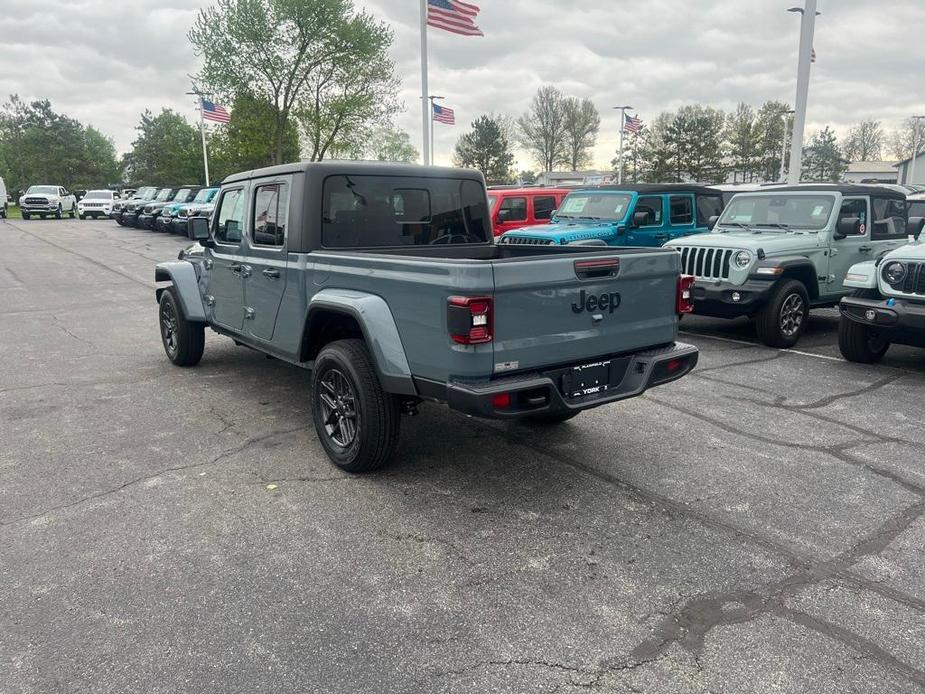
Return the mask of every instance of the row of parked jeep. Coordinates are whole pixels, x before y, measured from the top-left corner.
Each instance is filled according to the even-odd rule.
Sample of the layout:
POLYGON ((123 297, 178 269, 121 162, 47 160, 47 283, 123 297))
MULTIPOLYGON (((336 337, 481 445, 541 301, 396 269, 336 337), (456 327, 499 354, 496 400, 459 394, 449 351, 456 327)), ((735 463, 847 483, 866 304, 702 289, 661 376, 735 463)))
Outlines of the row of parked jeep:
POLYGON ((108 216, 121 225, 188 236, 189 219, 195 217, 209 217, 214 209, 214 199, 219 188, 194 185, 160 187, 148 186, 137 189, 132 197, 113 202, 108 216))
POLYGON ((716 188, 678 184, 604 186, 561 191, 538 189, 488 191, 499 245, 535 245, 666 246, 679 250, 682 272, 695 278, 692 293, 694 314, 730 319, 744 317, 754 319, 760 340, 771 347, 794 347, 803 332, 811 309, 841 306, 840 349, 847 359, 868 363, 881 359, 892 342, 925 346, 925 316, 896 300, 925 304, 925 247, 918 244, 925 216, 925 194, 907 194, 896 186, 832 184, 763 187, 733 194, 716 188), (538 210, 546 217, 529 226, 504 230, 538 210), (554 208, 545 213, 546 199, 561 194, 554 208))

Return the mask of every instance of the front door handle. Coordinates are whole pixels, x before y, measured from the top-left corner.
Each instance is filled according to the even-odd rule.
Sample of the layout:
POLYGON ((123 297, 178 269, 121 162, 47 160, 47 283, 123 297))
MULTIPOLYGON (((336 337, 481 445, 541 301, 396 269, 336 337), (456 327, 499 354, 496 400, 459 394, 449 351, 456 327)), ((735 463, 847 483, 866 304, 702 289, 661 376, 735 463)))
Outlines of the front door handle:
POLYGON ((267 268, 262 271, 262 274, 269 279, 277 279, 280 277, 280 273, 277 269, 267 268))
POLYGON ((240 263, 230 263, 228 267, 231 272, 236 274, 240 274, 242 267, 240 263))
POLYGON ((872 251, 874 249, 870 246, 862 246, 858 248, 859 252, 863 253, 867 253, 872 251))

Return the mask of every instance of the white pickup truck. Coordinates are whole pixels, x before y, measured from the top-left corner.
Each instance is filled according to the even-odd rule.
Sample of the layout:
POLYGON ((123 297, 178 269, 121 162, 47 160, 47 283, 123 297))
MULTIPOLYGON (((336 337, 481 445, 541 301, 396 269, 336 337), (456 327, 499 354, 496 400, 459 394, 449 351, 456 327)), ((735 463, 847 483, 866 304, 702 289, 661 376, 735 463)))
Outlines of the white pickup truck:
POLYGON ((35 185, 30 187, 19 200, 22 217, 26 221, 33 215, 38 215, 44 219, 51 216, 61 219, 66 212, 73 219, 77 212, 77 204, 75 196, 67 191, 64 187, 51 185, 35 185))

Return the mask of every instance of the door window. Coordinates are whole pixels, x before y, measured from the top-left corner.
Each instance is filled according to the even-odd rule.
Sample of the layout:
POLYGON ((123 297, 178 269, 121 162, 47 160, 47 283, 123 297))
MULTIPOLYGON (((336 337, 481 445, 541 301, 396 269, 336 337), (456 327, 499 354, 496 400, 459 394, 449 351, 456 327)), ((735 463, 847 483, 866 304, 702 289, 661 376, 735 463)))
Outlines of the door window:
POLYGON ((693 223, 693 208, 690 196, 670 196, 670 221, 672 225, 689 225, 693 223))
POLYGON ((525 221, 527 218, 527 202, 525 197, 513 197, 504 199, 499 208, 499 220, 502 222, 508 222, 525 221))
POLYGON ((708 226, 711 217, 718 217, 723 212, 723 202, 722 197, 716 196, 705 196, 701 195, 696 197, 697 207, 697 222, 699 226, 708 226))
POLYGON ((847 199, 843 200, 840 210, 839 209, 837 224, 839 229, 841 222, 845 219, 858 218, 861 224, 860 230, 858 235, 866 235, 867 225, 867 201, 863 198, 856 198, 854 199, 847 199))
POLYGON ((288 186, 284 183, 274 183, 256 186, 253 225, 253 241, 255 245, 279 247, 284 245, 288 213, 288 186))
POLYGON ((240 244, 244 219, 245 197, 242 189, 235 189, 224 192, 219 203, 215 236, 216 242, 227 244, 240 244))
POLYGON ((645 223, 640 226, 661 226, 663 217, 663 205, 662 198, 658 196, 652 196, 648 197, 640 197, 637 202, 635 209, 635 213, 645 212, 647 216, 645 223))
POLYGON ((893 198, 872 198, 873 211, 872 228, 872 239, 876 240, 906 238, 906 202, 893 198))
POLYGON ((534 218, 537 220, 547 220, 551 219, 552 213, 556 208, 556 201, 555 197, 549 196, 538 196, 533 198, 534 208, 534 218))

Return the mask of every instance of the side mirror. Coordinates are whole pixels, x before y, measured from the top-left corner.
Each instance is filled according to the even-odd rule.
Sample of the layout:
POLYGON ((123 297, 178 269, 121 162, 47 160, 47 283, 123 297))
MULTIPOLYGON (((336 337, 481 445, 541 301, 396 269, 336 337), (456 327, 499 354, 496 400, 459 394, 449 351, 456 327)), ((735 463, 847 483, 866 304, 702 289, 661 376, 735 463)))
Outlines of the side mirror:
POLYGON ((718 215, 714 215, 710 217, 709 217, 707 225, 710 230, 714 229, 719 220, 719 216, 718 215))
POLYGON ((860 227, 861 225, 860 218, 856 217, 847 217, 839 219, 837 225, 834 236, 835 240, 841 240, 849 236, 860 235, 860 227))
POLYGON ((922 232, 925 227, 925 217, 911 217, 908 219, 907 228, 909 234, 914 240, 918 241, 922 232))
POLYGON ((641 212, 635 212, 632 217, 632 227, 641 227, 646 225, 649 217, 648 213, 640 211, 641 212))
POLYGON ((558 208, 554 209, 550 212, 550 219, 554 218, 558 213, 558 208))
POLYGON ((507 209, 499 210, 497 217, 499 223, 505 223, 510 221, 511 215, 511 210, 507 209))
POLYGON ((205 217, 192 217, 188 219, 188 236, 190 240, 198 241, 204 245, 203 241, 209 241, 210 237, 209 222, 205 217))

